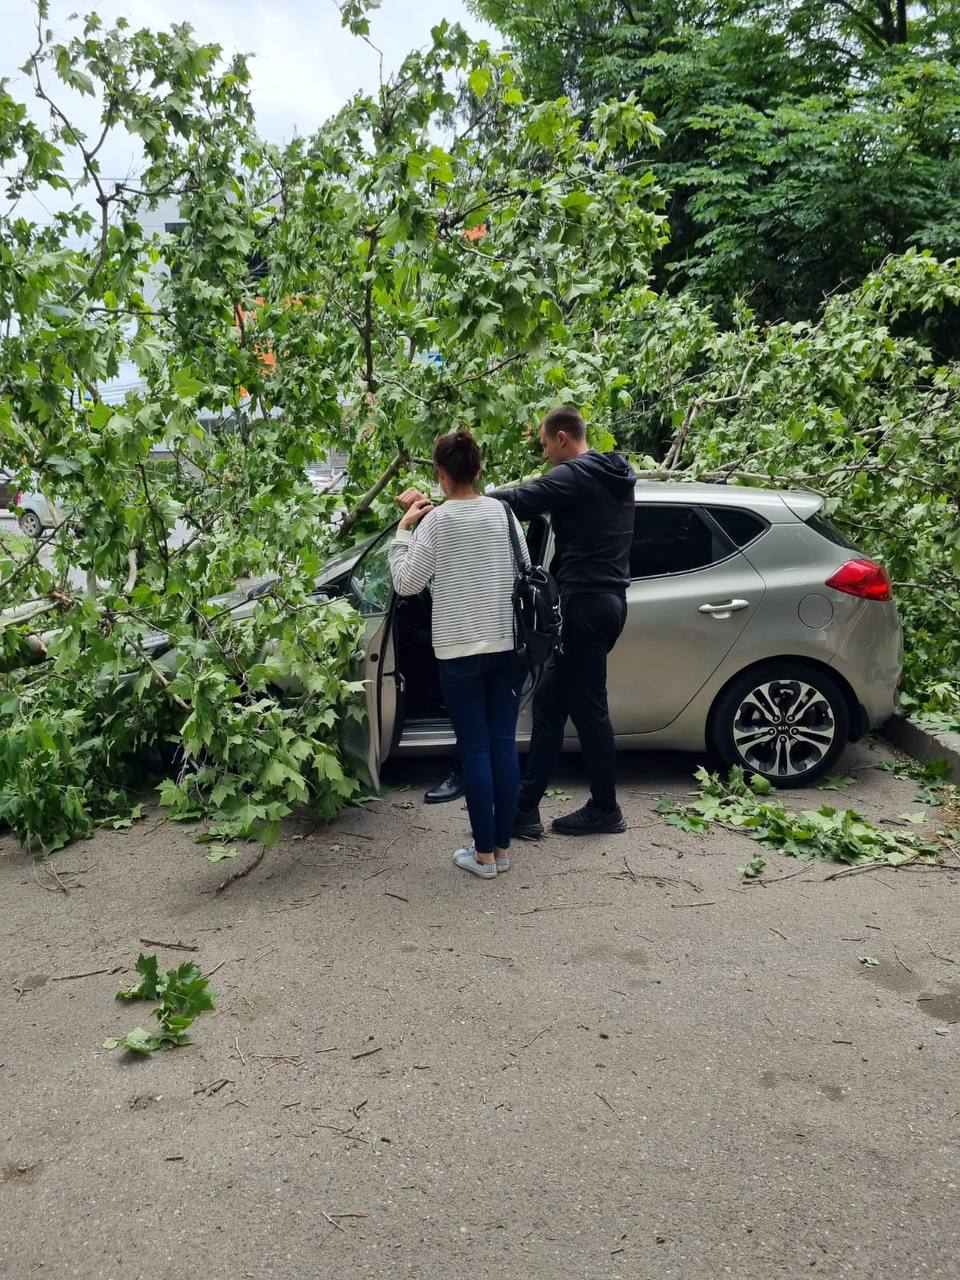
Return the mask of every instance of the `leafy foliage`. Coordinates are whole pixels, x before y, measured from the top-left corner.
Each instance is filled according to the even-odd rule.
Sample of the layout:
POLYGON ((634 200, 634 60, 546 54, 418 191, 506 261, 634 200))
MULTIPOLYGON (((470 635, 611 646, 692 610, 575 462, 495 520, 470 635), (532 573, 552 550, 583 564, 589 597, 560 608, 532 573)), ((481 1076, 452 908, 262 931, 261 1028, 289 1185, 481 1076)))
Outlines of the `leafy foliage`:
POLYGON ((111 1038, 105 1041, 103 1047, 110 1049, 121 1047, 133 1053, 143 1055, 192 1043, 187 1031, 200 1013, 213 1010, 215 995, 209 991, 208 980, 194 964, 188 962, 160 974, 158 966, 158 958, 140 953, 134 967, 142 976, 135 986, 118 992, 116 998, 123 1001, 143 1000, 160 1002, 151 1012, 159 1024, 159 1031, 149 1032, 139 1026, 122 1038, 111 1038))
MULTIPOLYGON (((245 64, 177 27, 163 34, 90 19, 62 43, 47 33, 26 68, 53 121, 43 133, 0 85, 0 142, 18 194, 68 189, 78 202, 45 226, 12 211, 0 220, 0 319, 12 329, 0 349, 0 462, 71 514, 40 548, 0 551, 0 598, 16 607, 0 630, 0 820, 28 847, 49 851, 130 808, 146 767, 171 774, 160 793, 176 818, 210 817, 214 835, 272 840, 284 815, 301 803, 327 817, 359 791, 365 764, 347 745, 363 712, 356 660, 364 628, 345 597, 325 601, 315 590, 338 499, 315 494, 303 471, 334 448, 350 453, 353 484, 340 536, 383 523, 390 482, 418 466, 438 430, 453 421, 478 428, 494 469, 515 470, 530 453, 525 429, 547 402, 570 397, 591 406, 602 446, 604 415, 625 396, 618 331, 647 301, 651 259, 663 240, 660 193, 626 158, 656 127, 634 99, 596 106, 588 131, 567 103, 526 101, 512 61, 445 22, 376 94, 356 97, 315 135, 278 148, 256 136, 245 64), (96 154, 115 129, 139 139, 144 155, 139 181, 104 184, 96 154), (98 100, 104 134, 93 141, 71 124, 56 100, 64 84, 98 100), (178 206, 183 230, 176 235, 144 232, 142 215, 163 200, 178 206), (132 361, 143 382, 120 406, 104 403, 99 389, 132 361)), ((367 4, 344 5, 343 21, 364 37, 367 4)))
MULTIPOLYGON (((960 12, 955 2, 888 5, 885 0, 719 0, 656 0, 641 7, 627 0, 560 0, 547 6, 535 0, 477 0, 472 7, 502 30, 520 59, 526 85, 537 95, 567 94, 585 114, 610 94, 636 91, 665 133, 660 153, 637 152, 670 191, 671 245, 664 259, 665 277, 725 306, 746 293, 763 319, 810 318, 828 293, 857 282, 887 256, 915 247, 952 257, 959 250, 957 141, 960 130, 960 83, 957 78, 960 12)), ((940 336, 958 354, 949 327, 940 336)))
MULTIPOLYGON (((211 837, 273 839, 283 816, 302 803, 326 817, 361 793, 365 765, 355 748, 364 705, 357 661, 365 630, 347 595, 318 591, 318 573, 333 542, 383 525, 394 488, 423 476, 433 435, 455 423, 477 430, 493 480, 529 470, 532 426, 545 406, 565 399, 583 405, 595 446, 632 448, 649 475, 819 487, 850 539, 889 566, 908 627, 905 697, 912 710, 953 720, 960 714, 960 489, 960 366, 950 351, 960 292, 956 250, 957 23, 952 9, 913 8, 901 28, 880 4, 653 4, 642 13, 618 0, 481 6, 515 39, 519 60, 445 22, 377 91, 355 97, 314 135, 279 148, 257 136, 246 64, 177 26, 160 34, 90 17, 61 40, 46 32, 25 67, 52 120, 41 130, 6 85, 0 86, 0 144, 12 206, 0 219, 0 465, 56 500, 70 517, 35 546, 0 546, 0 740, 0 819, 28 848, 50 851, 104 823, 132 821, 145 778, 164 774, 161 796, 176 818, 209 818, 211 837), (138 139, 143 158, 137 181, 105 183, 97 155, 114 130, 138 139), (346 513, 307 482, 304 469, 336 449, 351 456, 346 513), (88 139, 60 108, 65 85, 97 102, 102 132, 88 139), (33 221, 16 207, 22 194, 53 192, 71 202, 47 224, 33 221), (132 363, 143 381, 121 404, 105 404, 101 388, 132 363), (179 233, 147 233, 143 216, 165 201, 179 209, 179 233), (822 291, 850 280, 821 307, 822 291)), ((343 23, 366 40, 370 3, 343 3, 343 23)))
POLYGON ((947 800, 952 800, 958 790, 948 782, 952 772, 950 762, 944 759, 922 762, 906 758, 894 761, 885 761, 878 764, 877 769, 892 773, 896 778, 914 780, 922 785, 916 798, 916 802, 939 808, 947 800))
POLYGON ((723 328, 690 296, 655 298, 633 331, 623 366, 631 371, 634 406, 611 427, 647 457, 648 475, 669 478, 707 478, 790 488, 814 488, 828 497, 824 510, 859 549, 884 563, 892 576, 908 636, 905 652, 906 706, 954 713, 960 704, 960 532, 957 521, 960 496, 960 362, 942 363, 911 332, 920 316, 940 314, 960 301, 960 264, 911 253, 887 262, 856 289, 829 299, 816 319, 767 325, 743 305, 732 328, 723 328))
MULTIPOLYGON (((700 767, 695 775, 700 785, 700 796, 687 804, 665 799, 657 806, 668 824, 702 835, 714 823, 738 830, 767 848, 804 860, 821 859, 855 865, 870 862, 882 862, 894 866, 916 860, 935 861, 940 850, 937 844, 897 829, 886 829, 871 823, 851 809, 839 810, 829 806, 794 813, 775 797, 771 783, 758 775, 747 775, 735 767, 727 780, 700 767)), ((739 871, 746 877, 759 875, 764 861, 757 857, 739 871)))

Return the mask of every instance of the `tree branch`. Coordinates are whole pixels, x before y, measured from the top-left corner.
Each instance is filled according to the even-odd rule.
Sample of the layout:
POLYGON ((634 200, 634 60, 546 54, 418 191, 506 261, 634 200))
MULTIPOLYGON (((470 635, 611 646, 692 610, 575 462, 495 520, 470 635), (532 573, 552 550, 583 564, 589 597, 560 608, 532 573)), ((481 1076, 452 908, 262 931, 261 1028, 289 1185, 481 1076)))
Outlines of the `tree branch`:
POLYGON ((347 513, 338 532, 340 537, 345 536, 362 515, 368 510, 379 495, 399 473, 401 469, 408 461, 408 454, 400 449, 386 470, 371 488, 364 494, 351 511, 347 513))

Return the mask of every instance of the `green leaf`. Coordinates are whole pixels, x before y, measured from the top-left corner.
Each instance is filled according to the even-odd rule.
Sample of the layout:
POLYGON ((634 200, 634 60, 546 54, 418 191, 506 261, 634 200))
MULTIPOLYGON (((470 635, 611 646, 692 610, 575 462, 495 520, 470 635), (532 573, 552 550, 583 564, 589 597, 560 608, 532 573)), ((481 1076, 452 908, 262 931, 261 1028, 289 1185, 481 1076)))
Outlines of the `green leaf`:
POLYGON ((492 78, 490 70, 485 67, 479 67, 473 69, 468 76, 468 82, 472 91, 478 98, 482 99, 488 91, 492 82, 492 78))
POLYGON ((140 982, 128 989, 122 989, 116 993, 116 998, 127 1001, 140 999, 147 1000, 159 999, 163 992, 165 980, 160 977, 158 967, 158 957, 140 953, 135 963, 135 970, 142 975, 140 982))
POLYGON ((737 868, 738 872, 743 878, 754 878, 759 877, 766 865, 765 859, 760 855, 755 855, 746 865, 737 868))
POLYGON ((230 845, 219 845, 208 852, 205 856, 205 860, 215 863, 227 859, 231 859, 239 856, 239 850, 236 846, 230 845))

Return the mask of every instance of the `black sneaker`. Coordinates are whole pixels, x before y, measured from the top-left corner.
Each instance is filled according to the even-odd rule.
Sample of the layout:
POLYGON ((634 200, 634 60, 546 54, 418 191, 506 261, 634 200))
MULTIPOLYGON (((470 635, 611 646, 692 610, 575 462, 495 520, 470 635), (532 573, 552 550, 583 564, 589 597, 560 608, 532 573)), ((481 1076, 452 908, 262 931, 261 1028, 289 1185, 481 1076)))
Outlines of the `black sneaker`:
POLYGON ((526 840, 538 840, 545 834, 538 807, 527 811, 518 810, 515 816, 512 833, 516 838, 526 840))
POLYGON ((464 788, 462 776, 459 771, 453 771, 449 776, 424 794, 424 802, 428 804, 436 804, 449 802, 459 798, 464 795, 464 788))
POLYGON ((586 805, 572 813, 555 819, 552 824, 553 830, 561 834, 569 835, 610 834, 622 833, 626 831, 626 824, 619 806, 609 811, 599 809, 589 801, 586 805))

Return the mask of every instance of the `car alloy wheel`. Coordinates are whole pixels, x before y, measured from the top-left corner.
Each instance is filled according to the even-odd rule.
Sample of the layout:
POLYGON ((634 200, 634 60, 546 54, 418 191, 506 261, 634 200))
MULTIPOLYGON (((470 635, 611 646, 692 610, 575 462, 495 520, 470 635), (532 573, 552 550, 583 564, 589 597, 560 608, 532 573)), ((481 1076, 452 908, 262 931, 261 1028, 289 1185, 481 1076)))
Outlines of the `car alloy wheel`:
POLYGON ((849 741, 850 715, 846 700, 834 679, 813 664, 784 660, 763 664, 734 679, 720 695, 711 714, 708 736, 711 748, 728 767, 738 765, 746 771, 762 775, 776 785, 786 787, 804 785, 831 766, 849 741))
POLYGON ((34 538, 38 538, 42 531, 42 525, 38 516, 32 511, 25 511, 19 518, 20 528, 25 535, 34 538))
POLYGON ((774 680, 760 683, 742 699, 734 717, 733 737, 738 753, 747 766, 760 773, 782 777, 798 778, 808 773, 826 758, 835 742, 837 727, 830 703, 819 690, 801 680, 774 680))

